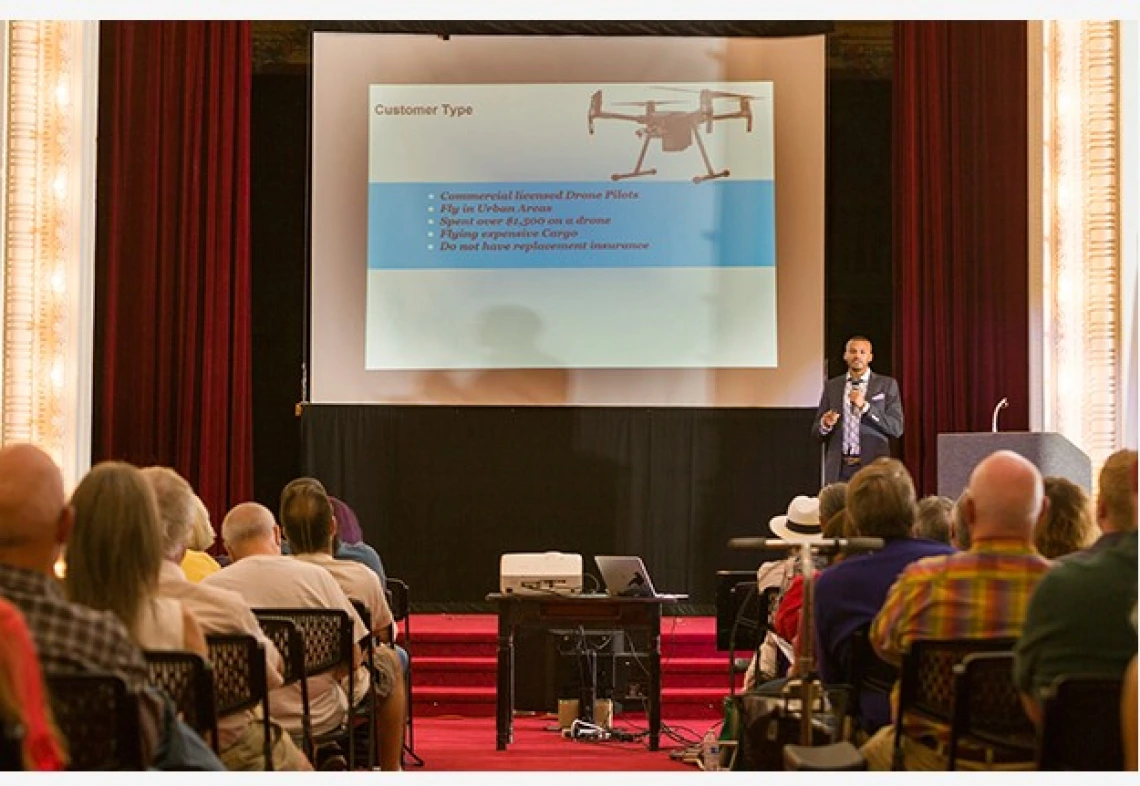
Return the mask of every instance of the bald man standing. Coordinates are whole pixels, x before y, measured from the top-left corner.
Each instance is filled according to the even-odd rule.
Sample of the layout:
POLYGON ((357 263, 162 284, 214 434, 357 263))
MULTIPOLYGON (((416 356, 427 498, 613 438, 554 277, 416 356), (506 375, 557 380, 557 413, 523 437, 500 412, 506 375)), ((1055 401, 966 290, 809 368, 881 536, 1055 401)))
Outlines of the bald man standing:
MULTIPOLYGON (((973 471, 962 504, 963 519, 972 541, 969 551, 922 559, 906 568, 892 587, 871 628, 871 642, 882 659, 898 664, 913 640, 1017 638, 1021 632, 1032 591, 1052 564, 1033 549, 1033 530, 1045 513, 1044 490, 1041 475, 1032 463, 1012 451, 999 451, 984 459, 973 471)), ((949 728, 929 722, 920 726, 908 723, 904 749, 906 769, 945 769, 949 728)), ((861 749, 871 769, 889 769, 894 743, 894 726, 884 727, 861 749)), ((971 751, 963 750, 958 760, 962 769, 985 769, 986 761, 971 760, 971 751)), ((1020 763, 992 765, 994 769, 1020 768, 1020 763)))

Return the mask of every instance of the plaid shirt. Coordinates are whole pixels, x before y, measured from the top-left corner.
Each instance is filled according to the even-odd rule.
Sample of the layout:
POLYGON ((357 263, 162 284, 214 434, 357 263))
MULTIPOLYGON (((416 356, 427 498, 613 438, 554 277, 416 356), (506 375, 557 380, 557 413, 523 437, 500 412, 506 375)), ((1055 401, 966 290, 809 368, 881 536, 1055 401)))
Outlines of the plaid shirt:
MULTIPOLYGON (((912 641, 923 639, 1017 638, 1021 633, 1030 597, 1038 582, 1053 565, 1027 543, 1016 539, 995 539, 976 542, 968 552, 924 558, 906 567, 889 591, 883 606, 871 625, 871 640, 876 650, 887 659, 897 663, 912 641)), ((948 738, 948 729, 936 723, 920 729, 908 722, 908 733, 920 737, 924 731, 942 739, 948 738)))
POLYGON ((67 601, 56 579, 42 573, 0 564, 0 594, 21 611, 34 640, 45 675, 70 672, 106 672, 121 676, 132 691, 140 691, 149 684, 149 672, 141 653, 132 641, 121 621, 110 612, 98 611, 67 601))

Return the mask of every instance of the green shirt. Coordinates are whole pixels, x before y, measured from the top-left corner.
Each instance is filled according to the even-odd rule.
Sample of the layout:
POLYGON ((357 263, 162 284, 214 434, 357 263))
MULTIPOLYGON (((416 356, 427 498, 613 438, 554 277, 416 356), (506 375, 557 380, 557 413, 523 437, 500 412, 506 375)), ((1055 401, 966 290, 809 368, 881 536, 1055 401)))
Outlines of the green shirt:
POLYGON ((1086 555, 1077 555, 1060 563, 1042 578, 1031 599, 1022 634, 1015 649, 1015 681, 1021 691, 1038 697, 1060 675, 1087 675, 1121 677, 1130 660, 1137 652, 1137 632, 1131 621, 1137 601, 1137 533, 1132 531, 1111 547, 1086 555))

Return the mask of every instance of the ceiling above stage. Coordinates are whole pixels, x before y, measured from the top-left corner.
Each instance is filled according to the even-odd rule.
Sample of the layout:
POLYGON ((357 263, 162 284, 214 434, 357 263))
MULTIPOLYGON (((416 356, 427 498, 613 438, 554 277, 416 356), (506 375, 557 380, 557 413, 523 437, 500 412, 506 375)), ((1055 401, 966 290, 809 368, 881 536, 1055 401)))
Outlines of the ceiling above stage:
POLYGON ((594 31, 622 35, 644 35, 664 32, 675 35, 750 36, 772 37, 810 34, 829 31, 828 54, 828 76, 841 79, 890 79, 893 59, 892 21, 777 22, 765 21, 714 22, 358 22, 253 21, 254 69, 256 73, 287 73, 307 70, 309 57, 308 35, 311 25, 325 29, 349 29, 365 31, 413 33, 436 33, 445 27, 454 34, 457 29, 469 34, 551 34, 554 25, 564 34, 582 34, 594 31))

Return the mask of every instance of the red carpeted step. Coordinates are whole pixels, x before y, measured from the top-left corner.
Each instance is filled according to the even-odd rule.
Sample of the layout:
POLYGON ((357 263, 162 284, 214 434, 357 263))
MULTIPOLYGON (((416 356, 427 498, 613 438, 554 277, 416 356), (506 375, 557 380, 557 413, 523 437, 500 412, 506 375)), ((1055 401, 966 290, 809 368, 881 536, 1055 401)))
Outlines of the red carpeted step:
POLYGON ((414 690, 418 691, 421 687, 446 685, 484 687, 494 688, 496 682, 497 660, 494 656, 478 657, 423 656, 416 652, 413 670, 414 690))
MULTIPOLYGON (((426 717, 448 715, 471 717, 492 716, 495 711, 497 620, 495 615, 414 615, 412 648, 415 712, 426 717)), ((715 649, 715 620, 710 617, 671 617, 662 622, 663 713, 677 717, 716 719, 721 715, 721 701, 727 690, 727 654, 715 649)))
POLYGON ((445 685, 428 685, 420 686, 417 682, 413 692, 415 716, 432 716, 455 715, 470 717, 494 716, 496 710, 496 695, 493 682, 490 687, 445 685))
MULTIPOLYGON (((496 696, 494 687, 487 688, 467 686, 433 685, 414 688, 415 715, 429 717, 448 715, 458 715, 466 717, 480 717, 495 714, 496 696)), ((671 716, 697 718, 718 718, 722 711, 722 701, 727 692, 723 689, 703 688, 662 688, 662 712, 671 716)), ((640 709, 636 703, 630 705, 632 711, 640 709)))

